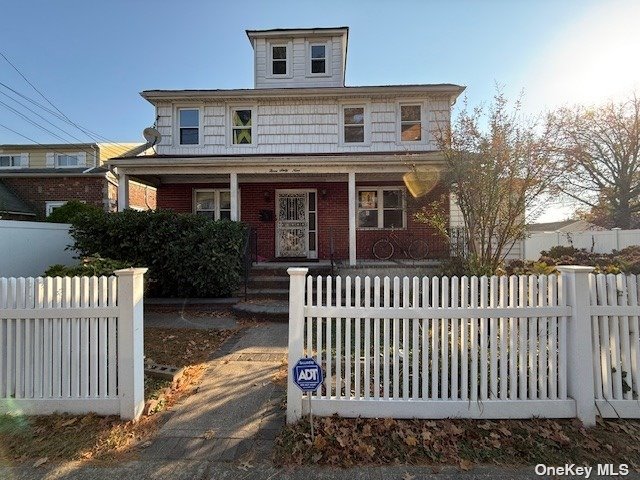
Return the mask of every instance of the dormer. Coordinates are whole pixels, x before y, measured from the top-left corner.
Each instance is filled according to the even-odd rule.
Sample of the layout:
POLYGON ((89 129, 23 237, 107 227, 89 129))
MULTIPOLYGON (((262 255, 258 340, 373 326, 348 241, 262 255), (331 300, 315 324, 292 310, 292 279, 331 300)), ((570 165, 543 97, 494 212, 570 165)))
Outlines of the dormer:
POLYGON ((348 38, 348 27, 332 28, 248 30, 246 32, 254 51, 254 88, 344 87, 348 38))

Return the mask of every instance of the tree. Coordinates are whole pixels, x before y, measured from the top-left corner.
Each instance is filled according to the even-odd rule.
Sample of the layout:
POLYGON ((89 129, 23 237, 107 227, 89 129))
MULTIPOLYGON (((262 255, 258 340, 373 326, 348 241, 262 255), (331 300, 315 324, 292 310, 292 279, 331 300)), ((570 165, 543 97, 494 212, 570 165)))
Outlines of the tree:
POLYGON ((548 128, 553 134, 554 148, 562 162, 564 173, 560 180, 559 187, 563 192, 587 206, 597 218, 601 218, 600 223, 625 229, 631 228, 640 211, 640 99, 634 94, 630 99, 620 102, 611 102, 596 108, 588 108, 581 106, 559 109, 548 116, 548 128))
MULTIPOLYGON (((477 272, 492 272, 499 267, 508 252, 518 240, 524 238, 526 221, 536 216, 544 205, 543 195, 556 177, 555 159, 548 150, 546 132, 539 133, 535 122, 524 118, 520 112, 520 101, 512 106, 499 90, 488 108, 478 107, 470 110, 465 99, 463 107, 452 124, 441 129, 439 141, 446 165, 444 177, 461 210, 467 235, 469 261, 477 272)), ((442 216, 435 214, 433 203, 416 216, 420 220, 431 224, 442 232, 445 226, 434 224, 442 222, 442 216)))

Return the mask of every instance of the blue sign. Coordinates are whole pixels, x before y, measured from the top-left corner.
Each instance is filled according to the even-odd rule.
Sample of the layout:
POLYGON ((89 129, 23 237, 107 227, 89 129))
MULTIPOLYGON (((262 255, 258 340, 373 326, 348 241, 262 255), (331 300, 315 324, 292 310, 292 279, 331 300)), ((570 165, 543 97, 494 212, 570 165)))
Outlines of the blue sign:
POLYGON ((324 378, 322 369, 318 363, 312 358, 302 358, 297 362, 293 368, 293 381, 302 391, 307 392, 316 391, 323 382, 324 378))

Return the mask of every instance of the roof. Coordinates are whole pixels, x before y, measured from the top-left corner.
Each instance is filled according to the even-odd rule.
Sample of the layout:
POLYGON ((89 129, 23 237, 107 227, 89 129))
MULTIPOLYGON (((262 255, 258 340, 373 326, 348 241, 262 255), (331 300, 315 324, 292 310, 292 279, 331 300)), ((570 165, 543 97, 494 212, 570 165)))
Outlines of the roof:
POLYGON ((443 83, 439 84, 414 84, 392 85, 356 86, 328 87, 278 88, 222 89, 196 89, 174 90, 145 90, 139 94, 148 101, 156 99, 172 99, 176 98, 187 99, 220 98, 220 99, 241 97, 246 98, 259 98, 326 97, 365 95, 414 94, 437 94, 450 95, 456 97, 462 93, 467 87, 455 84, 443 83))
POLYGON ((83 167, 70 167, 68 168, 27 168, 5 169, 0 169, 0 177, 5 176, 67 176, 90 175, 102 175, 109 171, 106 167, 95 167, 91 168, 83 167))
POLYGON ((60 153, 67 153, 77 151, 91 152, 93 149, 98 148, 100 160, 103 161, 121 154, 127 154, 145 143, 137 142, 112 142, 108 143, 104 142, 97 143, 67 143, 45 144, 0 144, 0 154, 4 151, 17 151, 24 153, 35 150, 45 150, 60 153))
POLYGON ((271 29, 251 30, 247 29, 246 33, 249 40, 256 37, 288 36, 292 37, 299 36, 323 36, 337 34, 346 34, 348 38, 349 26, 341 26, 339 27, 322 27, 300 28, 279 28, 271 29))
POLYGON ((600 230, 601 228, 584 220, 569 219, 564 221, 541 223, 536 223, 527 225, 527 231, 532 232, 551 232, 574 233, 595 230, 600 230))
POLYGON ((0 214, 5 213, 9 213, 35 216, 35 212, 21 199, 10 190, 5 184, 0 181, 0 214))

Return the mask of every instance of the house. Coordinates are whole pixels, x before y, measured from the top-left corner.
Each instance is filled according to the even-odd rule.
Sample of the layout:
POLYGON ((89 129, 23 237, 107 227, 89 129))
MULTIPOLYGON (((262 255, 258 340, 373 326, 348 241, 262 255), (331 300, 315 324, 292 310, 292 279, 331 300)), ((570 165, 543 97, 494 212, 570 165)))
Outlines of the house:
MULTIPOLYGON (((430 242, 429 258, 448 257, 448 246, 432 229, 415 221, 413 214, 423 204, 449 194, 441 184, 417 201, 408 194, 402 176, 419 168, 441 168, 444 162, 436 143, 436 134, 449 123, 452 106, 465 87, 452 84, 345 86, 345 77, 349 31, 348 27, 252 30, 246 32, 254 57, 254 89, 169 90, 146 90, 140 94, 156 108, 156 127, 161 135, 155 154, 142 157, 127 155, 109 162, 117 171, 123 193, 129 181, 147 182, 157 188, 157 208, 244 221, 256 230, 258 255, 262 259, 345 259, 350 264, 373 258, 372 245, 393 230, 402 244, 417 236, 430 242)), ((120 209, 128 207, 125 195, 120 195, 120 209)), ((405 258, 400 248, 396 248, 395 258, 405 258)))
POLYGON ((548 232, 573 233, 578 233, 587 231, 606 230, 604 229, 584 220, 569 219, 564 221, 528 224, 526 228, 528 234, 548 232))
MULTIPOLYGON (((0 217, 7 220, 32 220, 48 216, 53 210, 70 200, 79 200, 112 211, 117 208, 118 180, 105 164, 108 158, 133 151, 139 144, 84 143, 86 144, 40 144, 0 145, 0 217)), ((130 204, 132 208, 145 209, 155 209, 156 187, 139 182, 129 182, 130 204)))

